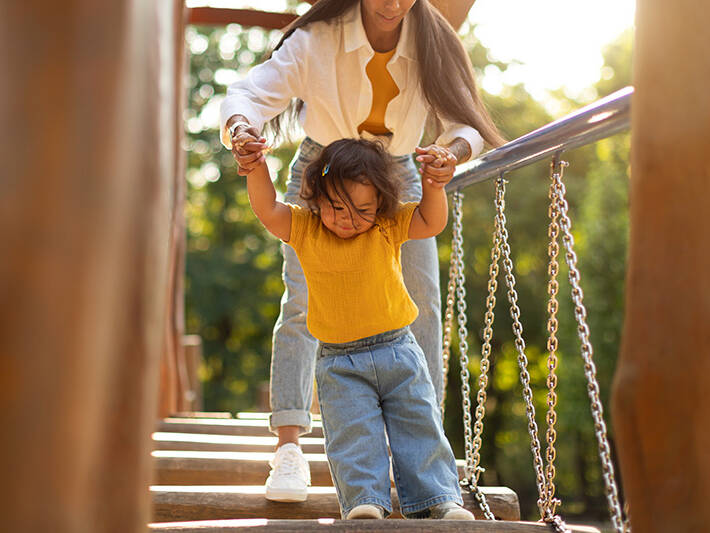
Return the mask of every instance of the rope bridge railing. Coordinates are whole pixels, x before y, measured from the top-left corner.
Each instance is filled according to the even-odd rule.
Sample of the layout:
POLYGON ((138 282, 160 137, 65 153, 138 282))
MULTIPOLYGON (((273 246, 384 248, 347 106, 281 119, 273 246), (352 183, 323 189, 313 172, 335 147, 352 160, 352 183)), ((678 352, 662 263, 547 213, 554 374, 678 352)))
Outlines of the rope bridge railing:
POLYGON ((628 87, 485 154, 467 165, 447 186, 447 192, 453 192, 453 235, 446 303, 442 354, 445 380, 448 371, 455 314, 458 328, 466 466, 462 487, 473 494, 487 519, 495 519, 479 486, 481 449, 496 298, 501 261, 513 325, 518 363, 526 410, 539 498, 537 502, 541 519, 559 533, 570 531, 555 509, 562 503, 555 495, 555 468, 557 359, 558 257, 561 251, 568 267, 572 299, 596 437, 607 501, 614 530, 618 533, 630 533, 628 510, 622 511, 622 504, 615 476, 596 374, 586 308, 584 304, 563 175, 567 163, 559 159, 563 151, 588 144, 629 128, 632 88, 628 87), (547 404, 545 440, 546 448, 544 455, 537 423, 522 324, 505 215, 505 173, 548 157, 551 161, 550 169, 548 247, 548 280, 547 404), (483 334, 476 406, 472 410, 468 353, 465 278, 464 272, 462 219, 463 187, 496 178, 496 209, 483 334))

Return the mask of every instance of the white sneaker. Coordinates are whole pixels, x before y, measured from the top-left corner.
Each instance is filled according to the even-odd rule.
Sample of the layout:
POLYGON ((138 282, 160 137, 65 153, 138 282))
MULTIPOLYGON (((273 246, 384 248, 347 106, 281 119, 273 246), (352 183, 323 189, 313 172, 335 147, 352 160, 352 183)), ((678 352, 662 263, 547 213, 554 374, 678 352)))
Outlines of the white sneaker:
POLYGON ((272 501, 289 502, 301 502, 307 500, 307 488, 310 484, 310 472, 308 463, 299 446, 293 443, 287 443, 278 448, 273 459, 270 461, 271 471, 265 485, 265 498, 272 501))

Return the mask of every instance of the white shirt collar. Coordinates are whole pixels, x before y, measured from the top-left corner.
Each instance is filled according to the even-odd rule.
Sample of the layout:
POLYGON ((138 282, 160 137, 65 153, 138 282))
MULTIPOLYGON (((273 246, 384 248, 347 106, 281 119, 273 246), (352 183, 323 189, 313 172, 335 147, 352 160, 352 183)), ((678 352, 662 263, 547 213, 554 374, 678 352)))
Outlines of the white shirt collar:
MULTIPOLYGON (((359 2, 343 15, 344 35, 344 45, 346 54, 362 47, 365 47, 371 55, 375 53, 368 40, 362 20, 360 2, 359 2)), ((396 60, 398 56, 402 56, 412 60, 416 60, 416 48, 414 40, 414 26, 413 17, 411 10, 403 19, 401 34, 392 61, 396 60)))

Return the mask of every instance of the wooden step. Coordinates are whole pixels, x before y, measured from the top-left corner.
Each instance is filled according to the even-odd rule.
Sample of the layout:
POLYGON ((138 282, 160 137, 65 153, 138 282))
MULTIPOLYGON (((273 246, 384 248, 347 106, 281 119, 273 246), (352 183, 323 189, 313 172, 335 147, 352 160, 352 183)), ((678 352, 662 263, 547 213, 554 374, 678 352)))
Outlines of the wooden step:
MULTIPOLYGON (((270 471, 269 460, 273 459, 273 453, 243 452, 174 451, 168 450, 156 450, 152 452, 155 484, 162 485, 258 485, 264 483, 270 471)), ((305 454, 310 466, 311 482, 313 486, 329 486, 333 484, 325 454, 305 454)), ((464 460, 456 460, 460 479, 463 475, 464 460)))
MULTIPOLYGON (((389 519, 385 520, 357 520, 347 521, 330 519, 308 520, 243 519, 241 520, 222 520, 191 522, 178 522, 149 525, 149 531, 154 532, 199 533, 227 533, 243 530, 252 533, 291 533, 317 532, 330 533, 343 531, 352 533, 359 532, 375 532, 454 533, 462 532, 481 533, 552 533, 554 529, 543 524, 532 522, 480 521, 468 522, 456 521, 404 520, 389 519)), ((575 533, 601 533, 597 528, 584 526, 568 525, 568 529, 575 533)))
POLYGON ((176 418, 190 418, 213 419, 232 419, 233 417, 231 413, 227 412, 212 412, 190 411, 186 411, 184 412, 177 412, 172 414, 171 417, 176 418))
MULTIPOLYGON (((157 450, 152 452, 154 468, 154 479, 156 484, 163 485, 256 485, 264 483, 270 471, 269 460, 273 458, 274 453, 242 452, 163 451, 157 450)), ((312 485, 317 486, 331 486, 332 482, 325 454, 304 454, 310 465, 312 485)))
MULTIPOLYGON (((244 418, 230 419, 173 418, 166 418, 159 421, 155 429, 159 432, 198 433, 230 435, 273 436, 269 429, 267 419, 248 419, 244 418)), ((322 427, 320 421, 314 421, 311 433, 304 436, 323 438, 322 427)))
MULTIPOLYGON (((242 419, 255 419, 268 420, 271 413, 267 412, 239 412, 235 414, 235 418, 242 419)), ((316 413, 311 413, 311 418, 314 423, 320 423, 321 419, 321 415, 316 413)))
MULTIPOLYGON (((340 518, 340 511, 334 487, 309 487, 309 496, 307 502, 297 503, 274 502, 264 499, 264 486, 152 486, 151 491, 153 506, 153 521, 158 522, 188 520, 208 520, 234 518, 262 518, 266 517, 284 519, 340 518)), ((506 520, 519 520, 520 516, 519 502, 516 493, 505 487, 483 487, 482 489, 495 516, 506 520)), ((478 517, 483 518, 471 493, 464 493, 464 505, 478 517)), ((391 497, 396 513, 393 517, 401 517, 398 511, 398 501, 396 492, 393 488, 391 497)))
MULTIPOLYGON (((152 434, 153 450, 207 451, 252 452, 270 453, 274 451, 278 440, 275 436, 269 437, 222 435, 201 434, 193 433, 174 433, 156 432, 152 434)), ((304 453, 324 453, 324 439, 312 437, 302 437, 299 442, 304 453)))

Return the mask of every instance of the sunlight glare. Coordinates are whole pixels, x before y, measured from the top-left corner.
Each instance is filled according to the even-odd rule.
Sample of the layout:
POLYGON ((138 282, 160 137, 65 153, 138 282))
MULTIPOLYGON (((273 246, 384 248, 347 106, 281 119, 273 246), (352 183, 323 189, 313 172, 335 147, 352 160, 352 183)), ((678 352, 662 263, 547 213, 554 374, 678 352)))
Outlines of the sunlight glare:
POLYGON ((605 45, 613 41, 627 28, 634 24, 635 0, 599 0, 592 2, 577 0, 547 0, 543 2, 532 2, 525 0, 477 0, 469 13, 468 22, 475 25, 475 35, 490 51, 492 59, 506 62, 519 61, 520 65, 513 66, 503 73, 486 69, 484 77, 493 76, 491 80, 482 79, 482 86, 488 91, 498 94, 504 86, 522 83, 535 99, 545 99, 547 91, 561 89, 570 96, 577 97, 592 94, 585 90, 600 79, 603 64, 602 51, 605 45))

